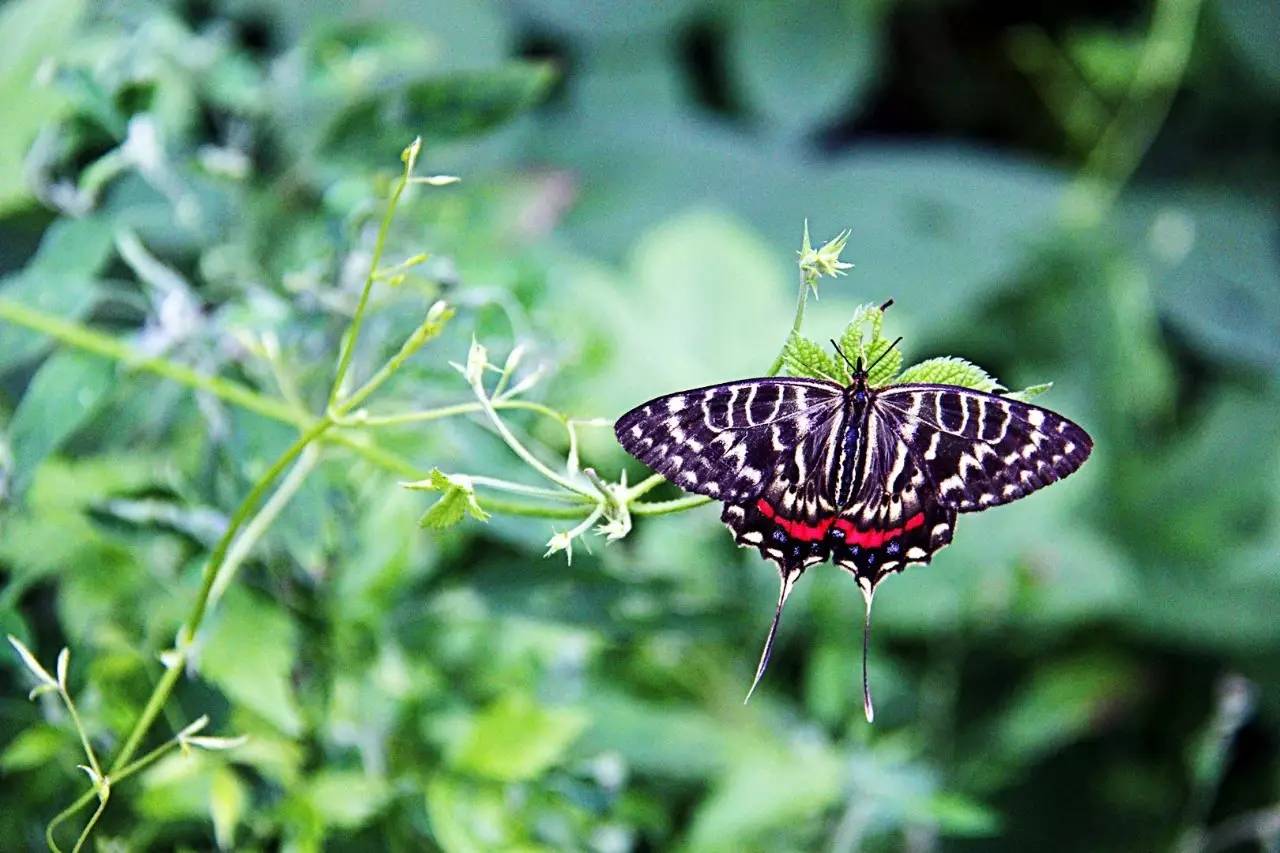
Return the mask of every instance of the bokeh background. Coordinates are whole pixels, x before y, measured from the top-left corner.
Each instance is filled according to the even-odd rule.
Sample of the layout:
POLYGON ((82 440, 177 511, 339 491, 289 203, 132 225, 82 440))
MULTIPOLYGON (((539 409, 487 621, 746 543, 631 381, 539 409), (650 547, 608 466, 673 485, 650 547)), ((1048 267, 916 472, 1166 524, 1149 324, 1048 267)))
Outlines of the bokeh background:
MULTIPOLYGON (((496 513, 437 532, 417 525, 434 496, 400 488, 407 472, 326 443, 202 627, 194 660, 146 743, 152 746, 204 713, 214 734, 250 736, 235 750, 173 754, 115 787, 91 842, 99 849, 792 850, 1274 850, 1280 841, 1280 281, 1275 202, 1280 183, 1280 11, 1265 0, 990 2, 978 0, 596 3, 572 0, 316 3, 20 0, 0 7, 0 623, 51 668, 60 647, 71 648, 70 686, 94 746, 110 756, 145 703, 227 517, 297 430, 165 372, 167 364, 247 386, 295 411, 320 412, 402 147, 423 136, 422 172, 458 174, 461 184, 409 192, 387 242, 390 261, 431 253, 399 286, 377 286, 352 370, 363 378, 395 350, 437 297, 459 313, 368 405, 372 412, 406 412, 470 399, 457 371, 475 334, 499 365, 517 342, 546 373, 524 396, 577 418, 613 418, 649 395, 764 372, 789 328, 802 223, 821 241, 848 227, 850 275, 823 283, 805 327, 818 340, 838 331, 858 304, 896 298, 886 331, 904 335, 908 360, 949 353, 980 363, 1010 387, 1054 381, 1043 402, 1086 425, 1098 448, 1079 476, 1015 505, 964 519, 951 549, 879 590, 871 661, 879 716, 863 721, 858 670, 862 600, 832 567, 811 570, 792 599, 762 691, 741 705, 776 596, 775 569, 731 544, 712 507, 640 519, 623 541, 578 540, 571 565, 545 543, 574 522, 496 513), (162 360, 125 357, 92 332, 162 360)), ((0 658, 0 848, 41 849, 46 822, 87 788, 79 739, 55 697, 26 701, 32 678, 8 648, 0 658)), ((468 416, 348 434, 412 465, 541 484, 479 418, 468 416)), ((644 477, 603 428, 582 427, 581 458, 608 476, 644 477)), ((510 427, 550 463, 567 453, 564 429, 532 412, 511 412, 510 427)), ((69 848, 88 810, 58 831, 69 848)))

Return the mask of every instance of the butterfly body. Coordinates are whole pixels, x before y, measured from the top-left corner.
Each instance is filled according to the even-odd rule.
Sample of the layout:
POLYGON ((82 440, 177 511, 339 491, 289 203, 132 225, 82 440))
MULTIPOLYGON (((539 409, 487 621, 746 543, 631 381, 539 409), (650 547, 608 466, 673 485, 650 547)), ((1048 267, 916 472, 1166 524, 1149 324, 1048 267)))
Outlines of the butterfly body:
MULTIPOLYGON (((1018 499, 1075 471, 1088 458, 1093 441, 1082 428, 1053 411, 995 394, 944 384, 911 383, 871 387, 859 360, 847 385, 819 379, 766 377, 703 387, 656 398, 621 416, 614 429, 623 448, 680 487, 724 502, 721 518, 741 546, 753 546, 779 567, 782 586, 770 644, 782 606, 796 580, 809 566, 829 560, 853 574, 868 601, 883 578, 914 563, 926 563, 953 539, 958 513, 979 511, 1018 499)), ((767 642, 758 677, 769 655, 767 642)))

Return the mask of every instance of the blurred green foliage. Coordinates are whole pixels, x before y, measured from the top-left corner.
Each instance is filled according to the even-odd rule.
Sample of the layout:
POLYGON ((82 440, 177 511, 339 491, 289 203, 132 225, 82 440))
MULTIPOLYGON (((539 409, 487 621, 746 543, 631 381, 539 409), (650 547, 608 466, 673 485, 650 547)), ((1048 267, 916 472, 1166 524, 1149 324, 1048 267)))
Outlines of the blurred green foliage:
MULTIPOLYGON (((114 786, 90 842, 104 849, 801 849, 1220 850, 1277 844, 1280 783, 1280 285, 1275 198, 1280 196, 1280 16, 1263 0, 1026 4, 918 0, 636 4, 625 11, 576 0, 374 2, 344 15, 304 2, 10 0, 0 13, 0 624, 54 673, 59 648, 72 649, 64 680, 97 755, 116 756, 157 683, 231 514, 325 401, 405 144, 422 135, 421 174, 460 174, 458 186, 411 186, 386 236, 386 268, 429 252, 376 282, 350 365, 355 388, 397 352, 438 298, 458 313, 367 402, 369 418, 465 403, 457 417, 335 428, 281 480, 288 486, 213 602, 141 754, 208 715, 208 727, 114 786), (474 335, 501 361, 518 344, 526 354, 512 382, 546 371, 521 399, 578 418, 610 418, 655 394, 763 372, 788 336, 800 226, 819 238, 849 228, 849 276, 824 283, 805 320, 808 338, 836 337, 858 305, 896 299, 885 334, 903 334, 906 364, 949 352, 1016 386, 1054 380, 1045 402, 1089 428, 1098 448, 1080 476, 1016 505, 964 518, 953 547, 880 590, 872 655, 878 720, 864 724, 857 673, 861 601, 839 572, 815 569, 796 592, 762 691, 741 706, 775 595, 773 568, 733 549, 712 508, 635 519, 623 541, 580 538, 573 562, 541 553, 586 513, 569 502, 558 520, 514 514, 475 495, 486 478, 545 486, 481 417, 459 372, 474 335), (419 526, 437 496, 400 488, 436 470, 444 502, 419 526)), ((48 821, 79 796, 89 805, 56 832, 66 850, 98 804, 57 685, 28 703, 33 674, 16 654, 0 654, 0 847, 42 849, 48 821)), ((513 407, 502 418, 542 460, 574 452, 609 478, 644 479, 604 430, 513 407)))

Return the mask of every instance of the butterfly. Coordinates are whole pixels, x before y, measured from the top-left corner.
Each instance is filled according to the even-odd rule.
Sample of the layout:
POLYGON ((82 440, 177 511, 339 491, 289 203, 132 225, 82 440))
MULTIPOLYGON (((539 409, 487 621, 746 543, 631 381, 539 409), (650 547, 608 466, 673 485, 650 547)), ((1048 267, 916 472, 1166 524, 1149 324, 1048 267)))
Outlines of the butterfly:
POLYGON ((759 683, 768 664, 783 608, 796 582, 809 566, 830 560, 853 575, 865 600, 862 665, 864 710, 870 723, 874 715, 866 667, 872 598, 881 581, 911 564, 926 563, 953 539, 958 514, 985 510, 1017 500, 1076 471, 1090 455, 1093 442, 1085 429, 1050 410, 996 394, 948 384, 904 383, 871 388, 861 356, 854 363, 832 342, 853 373, 848 385, 822 379, 767 377, 701 387, 655 398, 627 412, 615 424, 616 437, 627 451, 684 490, 724 502, 721 517, 740 546, 754 546, 780 569, 780 595, 748 698, 759 683))

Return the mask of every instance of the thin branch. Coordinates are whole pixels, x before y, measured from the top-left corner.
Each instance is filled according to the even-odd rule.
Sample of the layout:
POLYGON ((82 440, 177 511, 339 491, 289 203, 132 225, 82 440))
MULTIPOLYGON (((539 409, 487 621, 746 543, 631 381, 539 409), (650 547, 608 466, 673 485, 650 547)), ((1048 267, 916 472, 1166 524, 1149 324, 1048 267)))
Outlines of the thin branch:
POLYGON ((319 448, 313 444, 308 446, 285 476, 276 490, 232 543, 214 581, 210 594, 211 605, 217 603, 234 578, 241 564, 302 486, 321 458, 319 448))
POLYGON ((1088 226, 1096 225, 1110 208, 1141 163, 1164 122, 1190 59, 1202 0, 1158 0, 1155 5, 1151 25, 1140 53, 1137 66, 1124 101, 1101 135, 1069 190, 1066 199, 1066 214, 1073 223, 1088 226))
POLYGON ((394 187, 378 230, 369 267, 353 317, 343 336, 340 346, 340 355, 329 397, 329 408, 336 408, 349 369, 357 339, 361 330, 369 298, 385 248, 391 225, 400 199, 409 182, 421 147, 421 141, 419 137, 402 154, 403 168, 401 177, 394 187))

